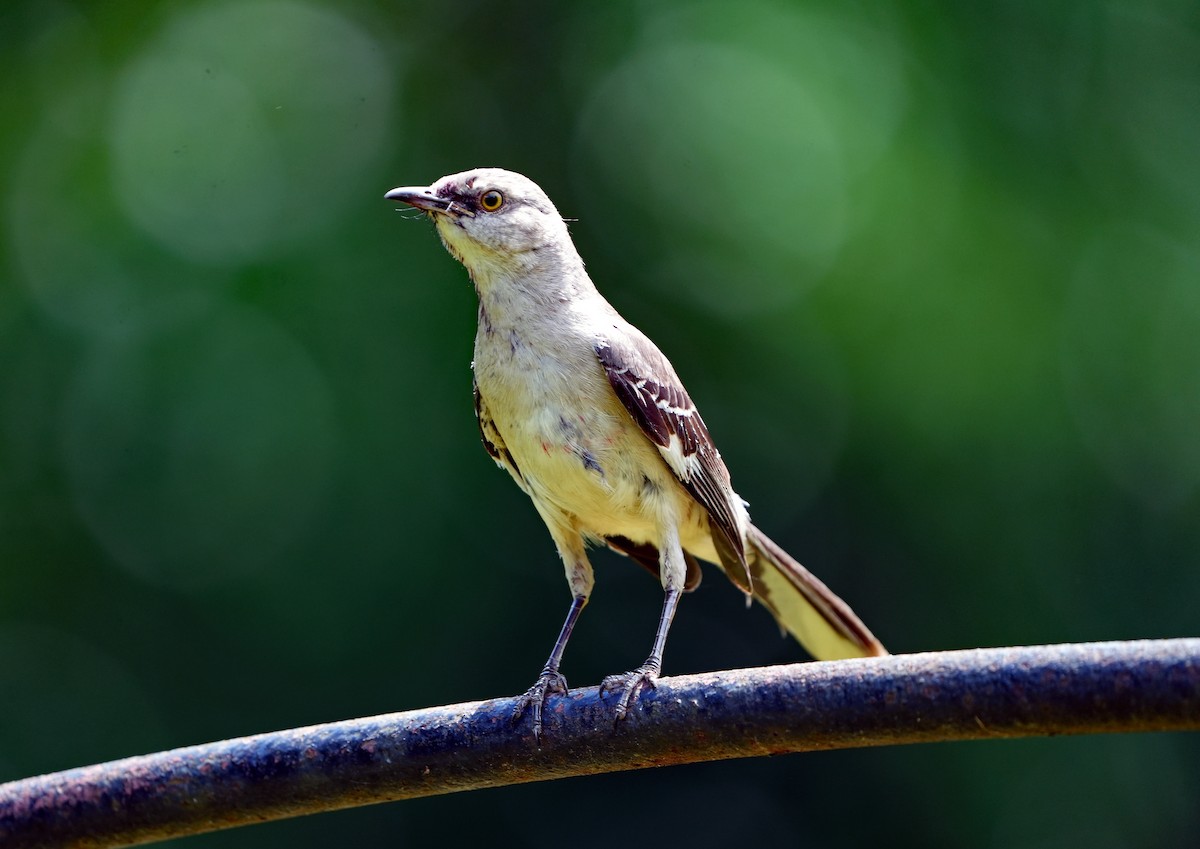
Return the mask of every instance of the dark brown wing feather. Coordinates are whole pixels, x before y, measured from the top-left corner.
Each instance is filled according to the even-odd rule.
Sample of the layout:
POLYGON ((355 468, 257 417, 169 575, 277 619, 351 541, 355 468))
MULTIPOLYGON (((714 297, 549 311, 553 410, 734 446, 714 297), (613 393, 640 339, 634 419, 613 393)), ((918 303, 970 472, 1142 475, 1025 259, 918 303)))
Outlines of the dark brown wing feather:
POLYGON ((745 592, 753 592, 743 541, 732 500, 737 497, 732 490, 728 472, 697 409, 666 360, 648 340, 635 335, 632 346, 602 341, 595 346, 596 354, 616 395, 645 434, 658 448, 682 485, 708 513, 715 545, 729 579, 745 592), (677 446, 672 446, 673 438, 678 440, 677 446))
POLYGON ((521 488, 526 489, 525 482, 517 465, 495 425, 479 390, 477 383, 473 379, 473 386, 474 406, 482 444, 489 455, 502 467, 506 469, 521 488))
MULTIPOLYGON (((613 536, 605 537, 606 544, 613 550, 628 557, 651 573, 656 578, 661 578, 661 564, 657 547, 650 543, 637 543, 623 536, 613 536)), ((702 573, 699 565, 693 556, 685 551, 686 576, 683 590, 690 593, 701 583, 702 573)))

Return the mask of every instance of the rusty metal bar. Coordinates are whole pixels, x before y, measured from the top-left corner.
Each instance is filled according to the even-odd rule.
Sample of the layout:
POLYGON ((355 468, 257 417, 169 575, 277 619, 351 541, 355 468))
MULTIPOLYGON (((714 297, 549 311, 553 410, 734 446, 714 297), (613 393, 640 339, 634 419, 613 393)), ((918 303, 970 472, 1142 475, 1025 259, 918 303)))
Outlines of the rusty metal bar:
POLYGON ((729 671, 662 679, 624 722, 614 724, 611 700, 590 687, 550 699, 542 747, 535 745, 528 723, 510 724, 513 699, 508 698, 350 720, 189 747, 0 784, 0 844, 6 848, 124 846, 333 809, 510 784, 663 765, 803 751, 953 740, 1051 735, 1200 729, 1200 638, 956 651, 729 671))

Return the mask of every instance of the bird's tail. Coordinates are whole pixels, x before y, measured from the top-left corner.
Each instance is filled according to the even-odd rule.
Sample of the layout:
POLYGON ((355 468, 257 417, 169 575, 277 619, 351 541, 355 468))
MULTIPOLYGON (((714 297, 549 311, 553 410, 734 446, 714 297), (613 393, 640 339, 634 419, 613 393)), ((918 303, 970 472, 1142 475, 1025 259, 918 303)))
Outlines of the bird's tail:
POLYGON ((815 659, 823 660, 886 655, 887 651, 849 606, 823 583, 758 529, 752 525, 747 535, 749 546, 746 554, 752 577, 754 597, 770 610, 782 627, 792 634, 815 659))

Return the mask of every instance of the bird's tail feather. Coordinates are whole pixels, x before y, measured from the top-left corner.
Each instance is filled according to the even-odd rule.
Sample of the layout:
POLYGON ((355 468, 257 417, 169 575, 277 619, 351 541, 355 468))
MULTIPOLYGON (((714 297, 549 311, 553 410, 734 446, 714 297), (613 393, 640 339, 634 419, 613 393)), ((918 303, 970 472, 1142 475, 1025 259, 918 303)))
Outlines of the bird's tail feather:
POLYGON ((887 651, 846 603, 817 578, 758 529, 752 525, 747 533, 748 549, 745 555, 752 574, 754 597, 770 610, 782 627, 792 634, 815 658, 823 660, 886 655, 887 651))

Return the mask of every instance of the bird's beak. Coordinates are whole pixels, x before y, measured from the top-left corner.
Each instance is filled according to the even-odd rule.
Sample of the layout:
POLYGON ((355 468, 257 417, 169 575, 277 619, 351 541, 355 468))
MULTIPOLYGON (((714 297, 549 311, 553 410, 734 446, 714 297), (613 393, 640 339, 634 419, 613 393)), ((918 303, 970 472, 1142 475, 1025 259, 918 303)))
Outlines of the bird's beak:
POLYGON ((398 187, 387 192, 384 198, 403 203, 428 213, 440 213, 445 214, 458 212, 452 200, 436 196, 431 187, 398 187))

